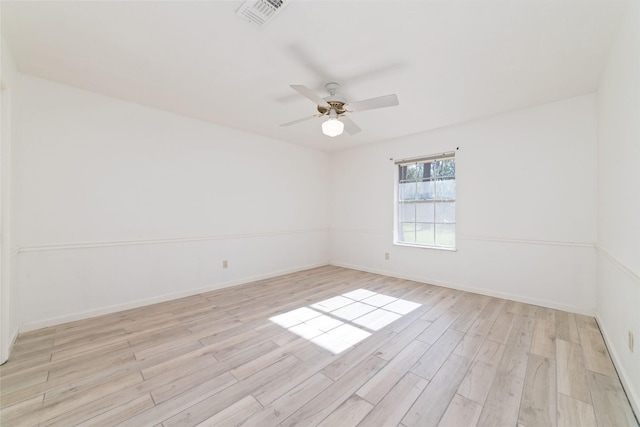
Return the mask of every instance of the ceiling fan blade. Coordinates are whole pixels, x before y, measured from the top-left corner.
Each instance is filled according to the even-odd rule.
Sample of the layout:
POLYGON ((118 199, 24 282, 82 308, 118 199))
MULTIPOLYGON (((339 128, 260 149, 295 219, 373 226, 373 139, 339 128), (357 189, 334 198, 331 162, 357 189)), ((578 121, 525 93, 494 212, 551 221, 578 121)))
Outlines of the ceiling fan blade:
POLYGON ((345 115, 341 115, 343 116, 340 116, 339 120, 343 122, 345 131, 350 135, 354 135, 362 130, 355 122, 345 115))
POLYGON ((290 87, 298 92, 318 105, 323 107, 330 108, 329 104, 323 99, 310 89, 303 85, 290 85, 290 87))
POLYGON ((348 111, 356 112, 399 105, 399 102, 396 94, 391 94, 383 96, 355 102, 347 104, 345 107, 348 111))
POLYGON ((292 125, 309 120, 318 117, 322 115, 318 114, 316 115, 314 115, 307 117, 299 119, 289 122, 279 125, 281 126, 288 126, 292 125))

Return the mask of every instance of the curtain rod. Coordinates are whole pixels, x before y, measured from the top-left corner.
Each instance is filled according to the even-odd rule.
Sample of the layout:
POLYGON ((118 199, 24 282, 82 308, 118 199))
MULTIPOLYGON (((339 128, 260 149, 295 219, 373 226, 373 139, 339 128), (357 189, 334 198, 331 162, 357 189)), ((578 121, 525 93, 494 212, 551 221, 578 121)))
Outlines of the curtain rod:
MULTIPOLYGON (((427 156, 422 156, 410 158, 405 158, 397 160, 390 158, 390 160, 395 162, 395 164, 413 163, 440 159, 445 158, 451 157, 455 157, 455 151, 450 151, 427 156)), ((459 147, 456 147, 456 151, 459 150, 459 147)))

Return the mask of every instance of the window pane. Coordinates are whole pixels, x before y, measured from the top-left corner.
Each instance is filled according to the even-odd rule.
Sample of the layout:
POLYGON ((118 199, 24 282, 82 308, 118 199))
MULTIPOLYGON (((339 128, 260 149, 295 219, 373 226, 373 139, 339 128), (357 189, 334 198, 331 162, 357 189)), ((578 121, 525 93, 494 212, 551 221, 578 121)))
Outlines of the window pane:
POLYGON ((415 221, 420 222, 434 222, 434 202, 416 202, 416 216, 415 221))
POLYGON ((448 159, 446 160, 438 160, 433 162, 432 170, 434 176, 441 177, 455 177, 455 159, 448 159))
POLYGON ((455 202, 440 202, 436 203, 435 210, 435 222, 440 223, 455 223, 455 202))
POLYGON ((399 192, 398 196, 400 201, 415 200, 416 192, 416 182, 409 182, 407 183, 401 183, 399 186, 399 192))
POLYGON ((399 203, 399 209, 398 213, 400 222, 414 222, 416 219, 416 202, 411 202, 407 203, 399 203))
POLYGON ((401 223, 399 228, 399 241, 407 243, 415 243, 415 223, 401 223))
POLYGON ((432 224, 416 223, 416 243, 427 245, 434 245, 434 225, 432 224))
POLYGON ((415 180, 416 172, 416 164, 406 165, 406 179, 411 180, 415 180))
POLYGON ((425 200, 426 199, 434 199, 435 195, 434 186, 434 181, 423 181, 417 183, 417 193, 416 195, 417 199, 425 200))
POLYGON ((455 247, 455 224, 435 224, 435 244, 441 246, 455 247))
POLYGON ((456 186, 455 179, 437 179, 435 184, 436 186, 436 199, 455 199, 456 193, 456 186))
POLYGON ((400 181, 417 181, 422 179, 422 177, 424 166, 421 162, 417 164, 415 163, 411 165, 401 166, 400 169, 400 181))
POLYGON ((407 166, 400 166, 399 169, 399 182, 401 182, 406 181, 407 171, 407 166))

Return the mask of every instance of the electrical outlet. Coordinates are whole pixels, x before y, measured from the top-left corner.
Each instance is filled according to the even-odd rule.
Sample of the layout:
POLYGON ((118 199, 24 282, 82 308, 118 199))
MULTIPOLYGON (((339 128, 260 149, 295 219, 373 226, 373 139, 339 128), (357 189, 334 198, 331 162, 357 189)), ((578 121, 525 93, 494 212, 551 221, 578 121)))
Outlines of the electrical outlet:
POLYGON ((630 329, 628 332, 628 342, 629 350, 632 352, 634 352, 634 335, 632 331, 630 329))
POLYGON ((222 263, 222 268, 224 269, 228 268, 228 262, 227 260, 223 260, 222 263))
POLYGON ((384 256, 385 260, 389 260, 390 258, 390 254, 387 252, 385 252, 384 256))

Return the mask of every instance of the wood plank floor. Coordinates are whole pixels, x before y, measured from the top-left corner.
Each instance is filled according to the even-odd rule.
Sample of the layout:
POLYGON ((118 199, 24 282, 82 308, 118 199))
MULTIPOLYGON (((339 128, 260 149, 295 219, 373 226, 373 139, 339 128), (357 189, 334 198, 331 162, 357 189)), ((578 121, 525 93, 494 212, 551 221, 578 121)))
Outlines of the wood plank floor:
POLYGON ((633 426, 637 425, 594 318, 515 302, 341 268, 328 266, 123 312, 57 326, 19 335, 9 361, 0 368, 1 426, 236 426, 458 426, 523 427, 554 426, 633 426))

